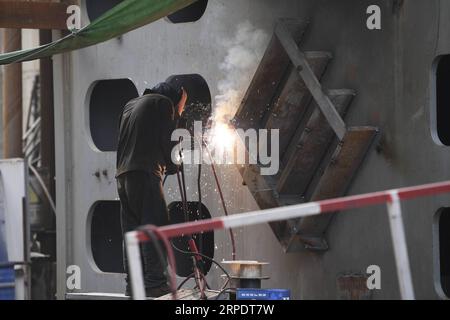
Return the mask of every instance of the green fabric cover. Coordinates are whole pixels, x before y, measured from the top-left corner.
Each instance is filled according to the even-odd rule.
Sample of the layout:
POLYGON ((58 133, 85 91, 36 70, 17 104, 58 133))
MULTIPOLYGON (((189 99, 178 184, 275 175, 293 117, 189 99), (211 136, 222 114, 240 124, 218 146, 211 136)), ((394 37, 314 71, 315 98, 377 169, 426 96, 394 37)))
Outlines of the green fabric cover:
POLYGON ((32 60, 38 59, 94 45, 111 39, 150 23, 173 13, 195 2, 197 0, 125 0, 117 5, 87 26, 79 30, 73 32, 69 35, 56 41, 36 48, 0 54, 0 65, 32 60))

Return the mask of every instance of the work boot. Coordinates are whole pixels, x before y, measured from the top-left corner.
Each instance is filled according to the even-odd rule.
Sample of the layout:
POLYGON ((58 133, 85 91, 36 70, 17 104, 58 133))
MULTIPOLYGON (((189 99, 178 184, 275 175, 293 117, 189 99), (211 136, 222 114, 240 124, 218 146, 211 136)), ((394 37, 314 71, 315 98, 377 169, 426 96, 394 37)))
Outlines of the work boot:
POLYGON ((167 294, 171 293, 171 289, 167 284, 163 284, 163 285, 156 287, 150 288, 146 288, 146 297, 150 297, 155 298, 163 296, 167 294))

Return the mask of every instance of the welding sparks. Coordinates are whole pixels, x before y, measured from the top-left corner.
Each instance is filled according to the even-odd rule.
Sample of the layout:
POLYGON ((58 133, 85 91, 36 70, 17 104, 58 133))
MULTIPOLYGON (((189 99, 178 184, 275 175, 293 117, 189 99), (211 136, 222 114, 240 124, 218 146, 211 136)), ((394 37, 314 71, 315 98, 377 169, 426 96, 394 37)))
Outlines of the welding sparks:
POLYGON ((228 153, 233 151, 236 143, 236 134, 235 130, 228 125, 224 123, 218 122, 213 125, 208 135, 208 140, 209 144, 213 149, 228 153))

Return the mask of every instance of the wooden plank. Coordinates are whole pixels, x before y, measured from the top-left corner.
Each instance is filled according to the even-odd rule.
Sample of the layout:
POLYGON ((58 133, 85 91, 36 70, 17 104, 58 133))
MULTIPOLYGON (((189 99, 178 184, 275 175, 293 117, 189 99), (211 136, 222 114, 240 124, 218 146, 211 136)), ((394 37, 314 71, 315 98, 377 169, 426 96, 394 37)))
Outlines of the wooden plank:
MULTIPOLYGON (((277 186, 277 191, 281 194, 294 194, 299 196, 304 196, 307 188, 313 176, 320 164, 334 137, 333 130, 314 102, 312 106, 314 110, 305 127, 300 129, 292 140, 291 144, 284 160, 285 165, 279 179, 277 186)), ((353 90, 332 90, 327 94, 343 118, 351 101, 355 94, 353 90)))
POLYGON ((245 183, 251 192, 261 210, 275 207, 279 206, 277 200, 273 191, 274 189, 273 183, 271 180, 272 176, 262 176, 260 173, 260 169, 258 165, 251 164, 246 167, 243 173, 243 178, 245 183))
POLYGON ((19 29, 23 28, 32 29, 58 29, 62 30, 67 29, 67 25, 66 21, 68 17, 67 11, 68 4, 51 2, 8 1, 0 0, 0 28, 12 28, 19 29))
MULTIPOLYGON (((378 133, 378 128, 372 127, 351 127, 344 138, 343 143, 338 146, 333 157, 331 162, 325 170, 313 195, 310 201, 316 201, 344 196, 349 188, 359 168, 362 164, 374 140, 378 133)), ((314 217, 309 217, 301 219, 298 229, 303 234, 307 234, 311 236, 322 236, 325 232, 334 214, 327 214, 314 217)))
POLYGON ((327 120, 339 139, 340 141, 344 138, 346 131, 346 126, 335 107, 329 98, 324 92, 321 84, 315 75, 311 67, 308 63, 305 54, 300 50, 289 29, 282 21, 276 25, 275 33, 290 59, 294 67, 299 73, 318 105, 327 120))
MULTIPOLYGON (((279 150, 280 154, 284 154, 289 144, 311 101, 311 95, 303 80, 299 76, 295 69, 291 69, 290 74, 278 97, 275 100, 273 110, 267 114, 267 118, 265 128, 270 129, 279 129, 280 139, 280 143, 279 150)), ((308 62, 311 66, 316 76, 320 79, 324 73, 329 61, 333 56, 327 52, 305 52, 308 62)))
MULTIPOLYGON (((274 34, 245 95, 233 121, 236 127, 244 129, 254 128, 257 129, 261 128, 263 116, 271 109, 272 101, 278 89, 280 84, 282 84, 290 65, 290 60, 277 37, 274 34)), ((307 22, 300 21, 296 19, 282 19, 283 23, 289 31, 292 38, 295 43, 300 43, 302 37, 307 26, 307 22)))

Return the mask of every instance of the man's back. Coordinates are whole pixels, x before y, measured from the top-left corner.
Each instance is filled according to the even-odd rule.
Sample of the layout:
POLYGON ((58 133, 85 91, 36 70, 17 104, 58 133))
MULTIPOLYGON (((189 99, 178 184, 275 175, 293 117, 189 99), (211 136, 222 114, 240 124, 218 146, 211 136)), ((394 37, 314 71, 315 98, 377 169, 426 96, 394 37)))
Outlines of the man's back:
POLYGON ((149 94, 134 99, 127 103, 120 118, 119 137, 117 155, 117 176, 130 171, 144 171, 155 175, 161 177, 164 172, 166 164, 170 163, 170 154, 173 144, 170 140, 171 134, 176 126, 176 122, 174 108, 172 102, 167 97, 156 94, 149 94))

